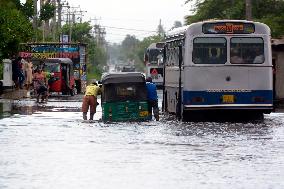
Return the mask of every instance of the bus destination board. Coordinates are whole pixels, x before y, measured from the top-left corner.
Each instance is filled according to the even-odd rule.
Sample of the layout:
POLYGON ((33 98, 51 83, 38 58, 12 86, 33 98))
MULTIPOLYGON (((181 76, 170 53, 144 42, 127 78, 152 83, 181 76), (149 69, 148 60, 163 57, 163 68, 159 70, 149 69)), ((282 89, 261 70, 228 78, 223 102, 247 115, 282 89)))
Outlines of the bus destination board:
POLYGON ((215 23, 204 23, 202 27, 203 33, 208 34, 247 34, 254 33, 255 29, 254 24, 250 23, 232 22, 217 22, 215 23))

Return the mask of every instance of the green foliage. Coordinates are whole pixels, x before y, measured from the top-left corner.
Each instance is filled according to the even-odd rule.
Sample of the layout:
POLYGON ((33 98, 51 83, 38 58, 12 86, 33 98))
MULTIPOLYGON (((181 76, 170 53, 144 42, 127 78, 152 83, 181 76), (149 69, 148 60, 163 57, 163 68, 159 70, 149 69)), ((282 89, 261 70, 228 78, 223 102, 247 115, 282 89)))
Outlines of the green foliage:
MULTIPOLYGON (((89 42, 89 39, 92 38, 90 34, 90 32, 92 28, 92 26, 90 26, 90 23, 86 22, 82 23, 76 23, 71 25, 71 31, 72 30, 71 34, 71 38, 73 42, 82 42, 84 43, 89 42)), ((62 31, 63 34, 69 35, 70 29, 70 25, 68 24, 67 24, 63 26, 62 31)))
MULTIPOLYGON (((185 19, 187 24, 210 19, 245 19, 245 0, 197 0, 195 4, 194 15, 189 16, 185 19)), ((284 6, 284 1, 276 0, 253 0, 252 3, 252 17, 254 21, 262 22, 266 24, 271 28, 273 37, 278 37, 284 34, 284 12, 283 14, 284 6)), ((192 1, 194 0, 187 0, 186 3, 192 1)))
POLYGON ((17 9, 16 5, 10 2, 6 4, 1 4, 4 0, 1 0, 0 6, 0 55, 3 55, 0 58, 8 58, 13 54, 17 53, 19 43, 28 41, 32 38, 33 32, 32 25, 23 13, 17 9))
POLYGON ((4 8, 11 9, 20 9, 21 7, 20 0, 0 0, 0 7, 2 8, 6 7, 4 8))
POLYGON ((40 20, 45 21, 47 21, 53 17, 56 9, 55 6, 50 3, 47 3, 43 5, 40 11, 40 20))
POLYGON ((153 36, 152 36, 144 38, 139 44, 139 47, 137 51, 138 55, 139 58, 142 63, 144 60, 144 54, 146 49, 150 44, 163 41, 164 40, 161 36, 157 35, 153 36))
POLYGON ((137 55, 136 56, 135 50, 137 49, 139 42, 139 41, 135 36, 127 35, 124 40, 123 40, 121 45, 122 49, 122 53, 124 56, 123 58, 125 61, 126 64, 128 60, 135 60, 137 55))
POLYGON ((271 15, 267 15, 266 17, 259 20, 257 20, 266 24, 270 27, 271 31, 273 37, 277 38, 283 36, 284 34, 284 21, 283 17, 284 19, 284 15, 283 13, 277 16, 271 15))
POLYGON ((142 41, 139 41, 135 36, 127 35, 123 41, 121 45, 115 44, 109 47, 109 53, 112 55, 111 60, 112 63, 116 63, 115 62, 127 64, 131 61, 134 61, 135 65, 137 71, 139 71, 143 72, 145 67, 144 62, 144 53, 146 49, 151 43, 163 41, 163 40, 162 36, 157 35, 144 38, 142 41))
POLYGON ((170 29, 179 28, 177 27, 182 27, 182 23, 179 21, 175 21, 173 27, 170 29))
POLYGON ((33 0, 26 0, 26 2, 21 8, 22 11, 27 18, 32 18, 34 14, 34 9, 33 0))
POLYGON ((88 79, 95 79, 99 80, 101 77, 102 72, 103 68, 106 64, 107 60, 107 55, 105 49, 101 48, 103 47, 98 46, 94 38, 89 38, 88 47, 88 60, 87 75, 88 79))
POLYGON ((196 10, 195 8, 196 13, 192 16, 188 16, 187 19, 187 24, 188 24, 204 20, 213 19, 244 19, 245 11, 245 5, 244 0, 236 0, 232 1, 224 0, 207 0, 203 1, 199 1, 196 5, 196 10))

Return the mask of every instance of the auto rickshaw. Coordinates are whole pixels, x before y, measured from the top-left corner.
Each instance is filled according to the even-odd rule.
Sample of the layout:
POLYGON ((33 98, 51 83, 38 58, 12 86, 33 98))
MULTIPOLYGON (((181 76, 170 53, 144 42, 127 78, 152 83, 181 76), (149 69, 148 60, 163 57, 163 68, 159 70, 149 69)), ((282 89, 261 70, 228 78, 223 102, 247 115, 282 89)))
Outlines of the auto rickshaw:
POLYGON ((44 71, 46 74, 48 78, 49 93, 50 92, 61 92, 63 96, 64 95, 69 95, 73 96, 75 93, 75 84, 73 68, 73 63, 71 59, 67 58, 49 58, 44 61, 44 71))
POLYGON ((101 85, 102 83, 102 97, 101 101, 102 111, 102 121, 145 121, 150 119, 148 111, 147 94, 147 90, 146 86, 145 77, 142 73, 136 72, 120 72, 118 73, 107 73, 102 76, 101 85))

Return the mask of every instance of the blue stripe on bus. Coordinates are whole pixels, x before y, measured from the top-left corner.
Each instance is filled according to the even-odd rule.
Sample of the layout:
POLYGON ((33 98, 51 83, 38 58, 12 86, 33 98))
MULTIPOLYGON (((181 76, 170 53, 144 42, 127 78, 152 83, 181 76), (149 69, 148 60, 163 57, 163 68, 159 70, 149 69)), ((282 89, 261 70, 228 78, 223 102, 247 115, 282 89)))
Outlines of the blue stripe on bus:
POLYGON ((227 104, 229 103, 223 103, 223 95, 234 95, 234 102, 229 104, 273 104, 273 91, 271 90, 252 90, 254 91, 246 92, 217 92, 197 91, 183 91, 183 105, 210 105, 223 104, 227 104))

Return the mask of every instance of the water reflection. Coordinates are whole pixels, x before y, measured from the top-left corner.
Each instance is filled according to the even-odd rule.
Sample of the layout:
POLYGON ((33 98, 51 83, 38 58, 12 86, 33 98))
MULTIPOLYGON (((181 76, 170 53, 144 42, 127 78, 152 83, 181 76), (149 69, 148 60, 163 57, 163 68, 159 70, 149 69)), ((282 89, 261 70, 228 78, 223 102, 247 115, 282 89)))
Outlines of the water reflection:
POLYGON ((80 111, 80 107, 73 107, 69 105, 68 105, 67 101, 63 101, 51 100, 50 102, 46 103, 36 103, 35 101, 31 100, 25 100, 11 101, 5 100, 7 101, 0 102, 0 119, 3 118, 12 116, 16 114, 23 115, 31 115, 37 112, 53 112, 51 111, 58 112, 76 112, 80 111))
POLYGON ((3 102, 1 103, 0 101, 0 119, 4 117, 8 117, 11 116, 12 106, 12 104, 8 102, 3 102))

